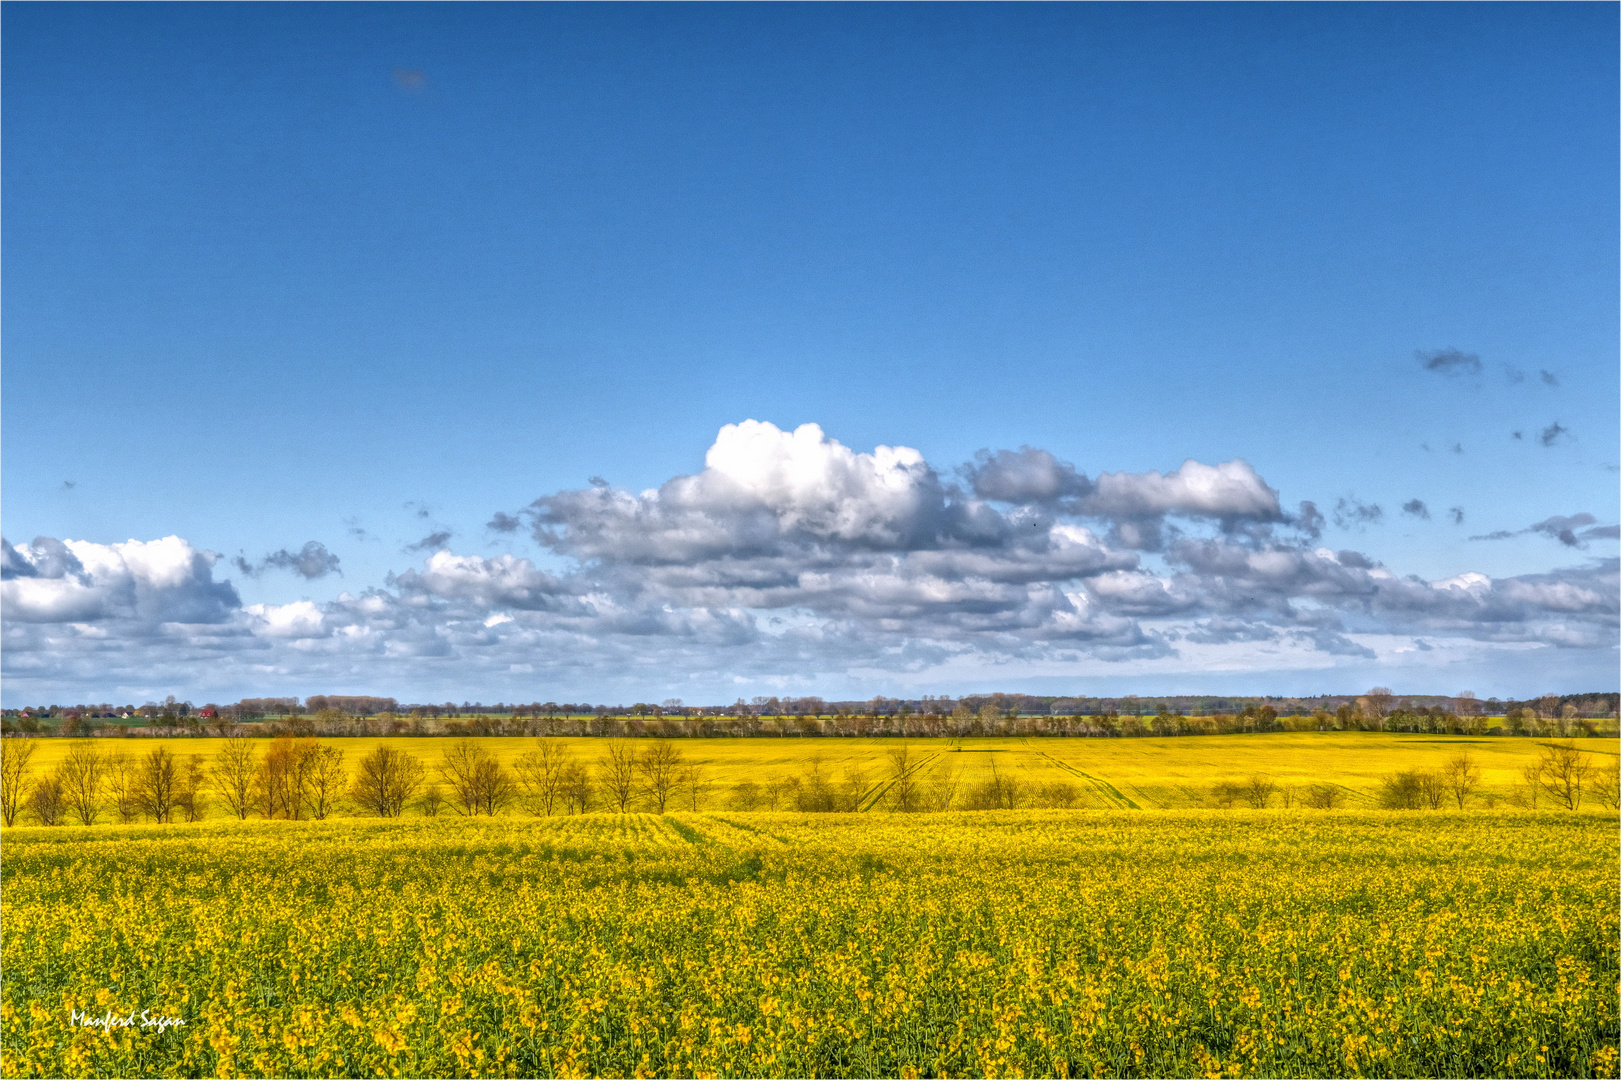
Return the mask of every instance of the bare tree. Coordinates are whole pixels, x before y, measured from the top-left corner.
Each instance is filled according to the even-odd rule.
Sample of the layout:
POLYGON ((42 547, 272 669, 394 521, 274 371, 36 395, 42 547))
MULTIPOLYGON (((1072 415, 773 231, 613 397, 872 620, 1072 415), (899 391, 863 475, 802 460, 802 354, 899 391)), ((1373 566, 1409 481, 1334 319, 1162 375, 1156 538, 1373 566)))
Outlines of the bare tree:
POLYGON ((1394 696, 1388 687, 1376 686, 1368 691, 1364 697, 1371 707, 1374 719, 1381 719, 1391 711, 1394 701, 1394 696))
POLYGON ((159 823, 170 823, 181 781, 181 777, 174 755, 162 745, 153 748, 139 763, 136 772, 136 800, 142 811, 159 823))
POLYGON ((1569 743, 1543 746, 1538 764, 1538 777, 1542 788, 1559 805, 1571 810, 1579 808, 1584 788, 1592 786, 1593 766, 1586 755, 1569 743))
POLYGON ((206 796, 205 791, 206 769, 200 754, 188 754, 183 765, 178 766, 178 777, 175 799, 176 811, 183 814, 187 823, 202 820, 206 812, 206 796))
POLYGON ((780 773, 773 773, 767 777, 761 787, 763 805, 769 810, 776 811, 780 809, 783 801, 789 793, 790 787, 787 776, 780 773))
POLYGON ((904 743, 887 751, 891 776, 890 805, 895 811, 912 812, 920 808, 920 791, 914 773, 916 764, 912 758, 909 747, 904 743))
POLYGON ((794 809, 804 812, 830 812, 836 808, 836 795, 832 786, 822 771, 822 761, 819 754, 813 756, 804 764, 802 775, 788 780, 794 809))
POLYGON ((1540 762, 1532 762, 1520 768, 1521 785, 1514 791, 1512 798, 1515 803, 1534 810, 1537 806, 1541 792, 1541 769, 1540 762))
POLYGON ((1061 779, 1048 782, 1043 785, 1040 792, 1042 800, 1047 806, 1065 809, 1070 809, 1074 807, 1080 796, 1079 789, 1072 783, 1061 779))
POLYGON ((758 808, 764 796, 759 784, 752 780, 745 780, 735 784, 733 790, 732 803, 738 810, 751 811, 758 808))
POLYGON ((1379 799, 1380 806, 1387 809, 1419 809, 1422 804, 1422 793, 1418 773, 1414 771, 1399 771, 1382 778, 1379 799))
POLYGON ((836 809, 843 812, 851 813, 860 812, 862 802, 869 785, 865 772, 858 763, 846 766, 836 797, 836 809))
POLYGON ((1320 809, 1331 810, 1342 804, 1344 800, 1344 790, 1337 785, 1324 783, 1312 785, 1306 793, 1305 800, 1308 806, 1320 809))
POLYGON ((105 757, 96 743, 86 740, 71 744, 58 770, 64 789, 64 796, 70 808, 84 826, 94 825, 99 812, 99 800, 104 780, 105 757))
POLYGON ((1446 787, 1454 798, 1459 809, 1463 808, 1467 797, 1480 785, 1481 775, 1479 767, 1474 763, 1467 749, 1452 758, 1443 767, 1442 774, 1446 787))
POLYGON ((697 811, 712 785, 707 767, 699 763, 692 763, 685 767, 679 775, 678 788, 686 794, 690 810, 697 811))
POLYGON ((438 772, 449 788, 452 808, 464 816, 475 816, 482 813, 492 814, 492 786, 498 785, 502 771, 499 764, 488 751, 471 739, 460 739, 443 752, 438 772))
POLYGON ((643 789, 656 807, 656 812, 663 814, 667 803, 673 794, 681 771, 685 766, 685 755, 671 740, 660 738, 651 741, 636 759, 636 767, 641 779, 643 789))
POLYGON ((515 773, 534 803, 549 817, 561 799, 563 776, 570 757, 566 748, 554 740, 542 738, 537 740, 537 747, 521 756, 515 764, 515 773))
POLYGON ((303 798, 312 818, 323 820, 329 816, 336 807, 346 785, 346 776, 343 766, 344 751, 328 745, 319 745, 310 758, 303 798))
POLYGON ((254 778, 256 773, 255 748, 251 740, 239 733, 226 737, 215 755, 210 774, 215 790, 222 796, 230 812, 240 820, 245 819, 253 807, 254 778))
POLYGON ((1440 809, 1449 793, 1447 781, 1442 774, 1428 770, 1419 770, 1417 774, 1419 792, 1423 803, 1430 809, 1440 809))
POLYGON ((1266 808, 1277 789, 1277 784, 1267 775, 1258 773, 1251 776, 1242 789, 1242 797, 1253 808, 1261 809, 1266 808))
POLYGON ((120 752, 110 754, 105 765, 106 786, 114 810, 117 814, 121 823, 127 824, 136 821, 140 813, 139 785, 136 766, 127 755, 120 752))
POLYGON ((1593 791, 1594 796, 1602 805, 1614 811, 1621 802, 1621 761, 1611 761, 1608 765, 1597 770, 1593 791))
POLYGON ((33 782, 29 769, 30 762, 38 746, 32 739, 0 739, 0 814, 6 827, 15 824, 17 815, 33 782))
POLYGON ((61 824, 68 807, 62 778, 59 770, 54 770, 34 783, 28 799, 29 806, 39 824, 47 826, 56 826, 61 824))
POLYGON ((1448 793, 1448 788, 1441 774, 1426 770, 1397 771, 1382 778, 1379 805, 1386 809, 1421 809, 1427 807, 1437 810, 1443 803, 1448 793))
POLYGON ((350 791, 351 797, 362 809, 381 817, 398 817, 406 804, 421 785, 425 770, 421 762, 413 755, 382 744, 361 760, 350 791))
POLYGON ((616 807, 620 813, 624 813, 634 793, 636 777, 636 762, 634 753, 629 744, 617 739, 611 739, 606 742, 603 753, 599 760, 599 781, 610 804, 616 807))
POLYGON ((1016 773, 1011 770, 1001 777, 1001 786, 1004 809, 1017 809, 1027 801, 1028 795, 1024 779, 1016 773))
POLYGON ((929 789, 929 805, 934 811, 944 812, 950 810, 960 787, 960 774, 955 765, 947 763, 934 770, 929 789))
POLYGON ((492 816, 506 809, 518 795, 518 786, 512 774, 492 757, 480 768, 480 789, 483 813, 492 816))
POLYGON ((1004 773, 998 767, 993 756, 989 762, 991 774, 990 778, 974 786, 968 793, 966 804, 967 808, 976 810, 993 809, 1017 809, 1024 801, 1026 794, 1022 780, 1012 772, 1004 773))
POLYGON ((283 817, 296 820, 303 817, 307 786, 317 744, 313 738, 294 739, 282 735, 273 741, 254 775, 254 800, 260 813, 267 818, 283 817))
POLYGON ((589 769, 584 765, 576 761, 569 761, 563 766, 560 784, 560 790, 567 804, 575 813, 582 814, 588 812, 592 804, 595 785, 589 769))
POLYGON ((1017 777, 1011 774, 1004 774, 997 766, 997 760, 994 756, 990 761, 990 780, 983 780, 969 789, 964 804, 968 809, 1017 809, 1024 795, 1017 777))

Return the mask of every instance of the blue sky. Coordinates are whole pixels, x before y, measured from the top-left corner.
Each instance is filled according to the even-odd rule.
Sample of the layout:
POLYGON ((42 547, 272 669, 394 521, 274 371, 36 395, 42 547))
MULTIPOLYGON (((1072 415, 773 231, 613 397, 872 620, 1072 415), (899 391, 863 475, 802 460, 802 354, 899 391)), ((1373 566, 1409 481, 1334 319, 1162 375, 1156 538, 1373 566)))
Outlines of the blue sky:
POLYGON ((4 272, 5 703, 358 691, 431 699, 710 700, 755 693, 891 694, 1025 688, 1053 692, 1459 690, 1510 695, 1615 685, 1617 9, 1607 5, 9 5, 3 9, 4 272), (1075 485, 1044 501, 994 500, 960 469, 979 453, 1023 446, 1094 479, 1242 460, 1277 503, 1240 512, 1165 496, 1158 542, 1075 485), (748 445, 788 471, 693 509, 732 546, 689 549, 658 523, 676 493, 625 518, 585 498, 518 516, 534 499, 601 490, 634 494, 701 471, 723 428, 747 421, 820 427, 822 442, 752 432, 748 445), (861 501, 905 474, 948 516, 975 505, 1060 547, 1059 528, 1088 529, 1108 568, 941 569, 924 554, 1011 551, 1006 540, 861 501), (1378 571, 1338 562, 1285 584, 1176 547, 1208 540, 1254 556, 1354 551, 1378 571), (913 515, 878 534, 840 532, 810 506, 913 515), (1129 603, 1102 573, 1180 582, 1177 602, 1129 603), (914 448, 935 481, 871 464, 877 446, 914 448), (779 485, 814 468, 855 470, 877 487, 779 485), (773 523, 770 550, 739 541, 740 499, 773 523), (577 540, 609 526, 646 544, 612 550, 577 540), (1386 579, 1430 582, 1426 601, 1396 600, 1386 579), (798 584, 765 596, 750 558, 798 584), (173 536, 184 546, 141 554, 115 546, 173 536), (837 597, 806 582, 845 572, 837 597), (906 585, 873 577, 876 551, 906 585), (502 592, 529 571, 553 582, 502 592))

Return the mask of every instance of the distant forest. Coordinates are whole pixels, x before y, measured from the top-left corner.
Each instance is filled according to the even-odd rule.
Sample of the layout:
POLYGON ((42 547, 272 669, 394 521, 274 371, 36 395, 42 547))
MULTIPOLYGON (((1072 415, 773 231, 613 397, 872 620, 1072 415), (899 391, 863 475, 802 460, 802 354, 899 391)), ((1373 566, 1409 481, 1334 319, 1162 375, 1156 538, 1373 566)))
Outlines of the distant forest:
POLYGON ((1008 693, 837 701, 815 697, 757 697, 727 705, 689 705, 676 699, 625 706, 584 703, 402 703, 392 697, 332 695, 243 699, 234 703, 197 705, 170 697, 161 703, 56 705, 4 710, 0 730, 19 735, 224 734, 248 724, 258 733, 345 735, 443 735, 447 734, 720 737, 881 736, 956 737, 979 735, 1164 736, 1288 730, 1361 730, 1570 735, 1614 730, 1621 693, 1603 692, 1543 696, 1525 700, 1479 699, 1467 692, 1454 696, 1398 695, 1377 686, 1364 694, 1305 697, 1185 695, 1104 697, 1048 697, 1008 693))

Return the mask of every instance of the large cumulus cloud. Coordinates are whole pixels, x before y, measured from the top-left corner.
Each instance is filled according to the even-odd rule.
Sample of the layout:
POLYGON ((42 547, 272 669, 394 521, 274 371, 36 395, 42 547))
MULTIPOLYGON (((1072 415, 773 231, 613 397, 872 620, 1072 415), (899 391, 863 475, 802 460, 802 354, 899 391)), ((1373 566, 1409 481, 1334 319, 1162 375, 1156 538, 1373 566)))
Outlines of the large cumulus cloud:
POLYGON ((108 545, 43 537, 19 548, 0 538, 0 613, 6 621, 53 623, 118 619, 147 626, 165 623, 220 623, 241 603, 231 584, 212 580, 217 554, 198 550, 176 535, 148 542, 134 540, 108 545))
POLYGON ((1617 633, 1618 564, 1613 557, 1546 574, 1495 578, 1472 572, 1432 581, 1400 575, 1360 553, 1317 546, 1324 520, 1310 503, 1286 515, 1276 492, 1247 462, 1185 462, 1170 472, 1086 472, 1042 449, 986 450, 964 466, 941 472, 910 447, 852 450, 809 423, 791 431, 750 420, 721 429, 699 471, 637 493, 597 482, 494 515, 502 535, 528 534, 545 553, 546 567, 518 554, 481 555, 439 548, 374 588, 322 602, 242 606, 230 581, 215 580, 216 558, 175 537, 106 546, 45 538, 3 550, 7 674, 29 680, 80 663, 119 681, 163 671, 238 669, 257 673, 258 686, 336 677, 380 687, 436 670, 464 685, 497 678, 601 683, 618 679, 665 685, 706 672, 714 685, 737 679, 798 679, 802 684, 856 670, 895 676, 1015 663, 1204 663, 1214 649, 1236 664, 1263 651, 1365 661, 1393 641, 1453 639, 1486 647, 1614 649, 1617 633))
POLYGON ((768 423, 749 421, 724 427, 707 453, 702 473, 674 478, 660 488, 636 494, 599 486, 542 497, 527 509, 536 539, 557 552, 581 559, 640 564, 687 563, 766 555, 792 548, 829 548, 889 551, 932 546, 948 536, 973 537, 973 524, 949 500, 939 477, 916 450, 880 446, 871 454, 857 453, 827 437, 812 423, 787 433, 768 423))

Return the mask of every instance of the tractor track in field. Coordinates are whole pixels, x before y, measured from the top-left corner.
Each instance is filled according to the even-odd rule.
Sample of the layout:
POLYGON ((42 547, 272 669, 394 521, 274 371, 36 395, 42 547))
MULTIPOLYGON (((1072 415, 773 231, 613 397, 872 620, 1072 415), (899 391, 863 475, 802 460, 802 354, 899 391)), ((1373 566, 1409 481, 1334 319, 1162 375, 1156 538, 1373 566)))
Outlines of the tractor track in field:
MULTIPOLYGON (((882 781, 863 797, 857 812, 869 812, 883 797, 899 777, 892 777, 885 781, 882 781)), ((906 770, 906 776, 917 776, 927 767, 948 751, 938 750, 920 758, 917 762, 906 770)))
POLYGON ((1141 806, 1101 777, 1095 777, 1078 768, 1060 760, 1045 751, 1040 751, 1040 755, 1060 768, 1087 781, 1107 802, 1118 808, 1141 810, 1141 806))

